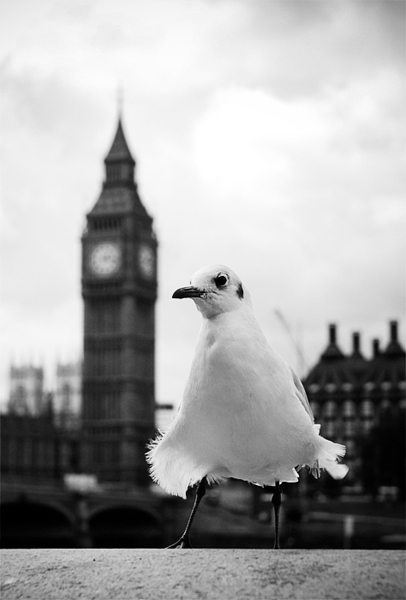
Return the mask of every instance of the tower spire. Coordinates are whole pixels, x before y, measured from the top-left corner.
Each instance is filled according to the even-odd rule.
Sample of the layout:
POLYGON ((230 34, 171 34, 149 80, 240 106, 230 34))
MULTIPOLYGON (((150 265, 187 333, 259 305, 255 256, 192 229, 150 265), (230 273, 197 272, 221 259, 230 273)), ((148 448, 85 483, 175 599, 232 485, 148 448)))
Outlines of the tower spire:
POLYGON ((104 161, 106 168, 106 177, 104 185, 114 187, 124 185, 132 187, 135 185, 134 176, 135 161, 132 156, 125 138, 120 113, 118 117, 118 123, 116 133, 111 147, 104 161))
POLYGON ((121 81, 119 81, 117 87, 117 100, 118 118, 120 122, 122 118, 123 109, 123 105, 124 95, 123 85, 121 81))

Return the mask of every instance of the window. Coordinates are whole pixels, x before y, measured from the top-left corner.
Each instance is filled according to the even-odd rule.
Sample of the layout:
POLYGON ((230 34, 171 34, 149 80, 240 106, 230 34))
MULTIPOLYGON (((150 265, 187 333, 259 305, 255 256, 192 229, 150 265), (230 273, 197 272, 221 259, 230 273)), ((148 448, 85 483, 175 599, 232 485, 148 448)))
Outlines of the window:
POLYGON ((72 392, 71 387, 68 383, 64 383, 63 387, 62 388, 62 407, 61 407, 63 412, 69 412, 71 407, 71 402, 72 392))
POLYGON ((107 179, 109 181, 116 181, 120 180, 121 170, 121 165, 119 164, 108 164, 106 169, 107 179))
POLYGON ((323 416, 326 418, 331 418, 335 417, 337 412, 337 408, 336 403, 332 401, 328 401, 324 406, 323 412, 323 416))
POLYGON ((104 232, 113 231, 117 231, 121 229, 122 224, 122 220, 120 217, 110 216, 101 216, 94 218, 89 222, 89 230, 92 231, 104 232))
POLYGON ((361 404, 361 416, 365 419, 369 419, 373 418, 374 414, 374 406, 372 401, 368 400, 364 400, 361 404))
POLYGON ((354 440, 347 440, 343 443, 345 443, 346 449, 346 458, 354 458, 355 456, 355 444, 354 440))
POLYGON ((355 404, 352 400, 348 400, 344 402, 342 414, 343 414, 344 418, 354 418, 356 414, 356 409, 355 404))
POLYGON ((345 421, 344 424, 344 435, 349 436, 354 436, 356 432, 356 427, 355 422, 351 420, 352 421, 345 421))
POLYGON ((384 412, 385 411, 389 410, 391 408, 391 404, 389 400, 390 399, 385 398, 380 402, 379 407, 380 411, 384 412))
POLYGON ((91 332, 104 333, 115 333, 120 331, 120 302, 119 298, 109 298, 111 299, 95 300, 90 303, 90 312, 91 332))
POLYGON ((322 429, 321 433, 323 437, 325 437, 330 438, 335 436, 336 432, 336 425, 334 421, 329 421, 327 422, 326 422, 322 429))

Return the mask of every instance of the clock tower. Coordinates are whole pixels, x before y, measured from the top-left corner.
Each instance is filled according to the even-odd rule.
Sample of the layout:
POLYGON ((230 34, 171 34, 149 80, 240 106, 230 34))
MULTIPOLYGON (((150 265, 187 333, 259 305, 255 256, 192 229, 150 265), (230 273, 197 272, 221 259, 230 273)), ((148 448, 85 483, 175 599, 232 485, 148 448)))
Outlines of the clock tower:
POLYGON ((157 245, 152 220, 141 202, 134 177, 135 162, 128 147, 120 118, 112 146, 105 159, 105 178, 100 195, 94 207, 87 215, 87 224, 82 237, 82 294, 84 301, 84 334, 83 405, 82 411, 84 446, 83 467, 86 472, 96 474, 101 481, 119 481, 142 485, 150 482, 145 458, 146 443, 154 435, 154 413, 155 399, 154 388, 155 304, 157 296, 157 245))

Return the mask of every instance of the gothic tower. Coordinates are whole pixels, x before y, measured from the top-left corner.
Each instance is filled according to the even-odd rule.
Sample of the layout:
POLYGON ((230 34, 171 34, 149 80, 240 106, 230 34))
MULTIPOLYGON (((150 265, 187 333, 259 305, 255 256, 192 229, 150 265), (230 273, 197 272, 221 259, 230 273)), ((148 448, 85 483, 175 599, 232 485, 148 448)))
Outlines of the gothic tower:
POLYGON ((154 412, 155 400, 154 387, 155 305, 157 294, 157 243, 154 233, 152 220, 141 202, 134 177, 135 162, 128 147, 120 118, 117 131, 111 148, 105 159, 105 179, 101 193, 94 207, 87 215, 87 225, 82 238, 82 294, 84 301, 84 332, 83 405, 82 411, 84 444, 83 469, 88 473, 95 473, 101 481, 119 481, 142 485, 149 482, 145 456, 145 445, 154 433, 154 412))

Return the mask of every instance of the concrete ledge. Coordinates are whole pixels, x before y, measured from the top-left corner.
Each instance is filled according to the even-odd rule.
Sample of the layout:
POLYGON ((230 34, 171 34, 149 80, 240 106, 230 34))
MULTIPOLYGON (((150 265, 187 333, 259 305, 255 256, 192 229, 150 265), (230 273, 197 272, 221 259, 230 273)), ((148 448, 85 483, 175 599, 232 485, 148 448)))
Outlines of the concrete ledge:
POLYGON ((369 600, 373 599, 400 600, 405 597, 405 562, 404 551, 326 550, 309 551, 297 550, 238 550, 200 549, 196 550, 86 549, 33 550, 3 550, 1 572, 2 600, 20 599, 51 600, 105 600, 170 600, 219 599, 223 600, 256 599, 277 600, 282 599, 321 600, 334 599, 369 600))

